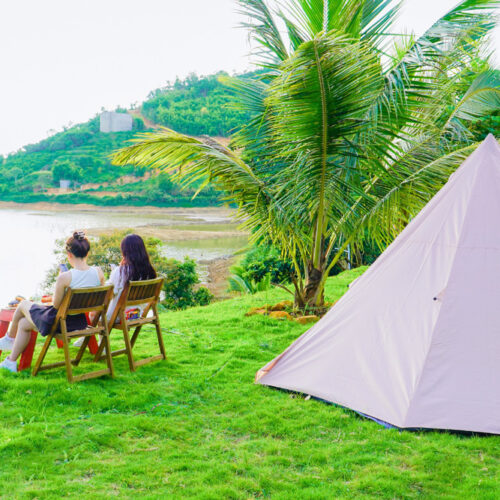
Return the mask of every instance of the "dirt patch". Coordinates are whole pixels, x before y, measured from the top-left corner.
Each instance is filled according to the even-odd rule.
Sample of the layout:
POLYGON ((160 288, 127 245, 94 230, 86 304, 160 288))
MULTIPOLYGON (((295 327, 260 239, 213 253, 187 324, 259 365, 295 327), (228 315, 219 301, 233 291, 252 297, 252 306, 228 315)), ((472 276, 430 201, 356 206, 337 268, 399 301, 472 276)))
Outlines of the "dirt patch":
POLYGON ((230 275, 230 267, 235 264, 236 257, 223 257, 207 261, 200 261, 201 264, 208 265, 208 275, 207 282, 202 285, 206 286, 216 298, 220 300, 230 298, 227 290, 228 286, 228 282, 227 281, 230 275))
POLYGON ((143 116, 140 109, 132 109, 134 110, 129 110, 128 113, 134 117, 136 117, 142 119, 146 128, 152 129, 156 129, 160 128, 160 125, 156 124, 143 116))
POLYGON ((102 198, 107 196, 110 197, 116 197, 122 194, 122 193, 114 191, 94 191, 88 194, 91 194, 97 198, 102 198))

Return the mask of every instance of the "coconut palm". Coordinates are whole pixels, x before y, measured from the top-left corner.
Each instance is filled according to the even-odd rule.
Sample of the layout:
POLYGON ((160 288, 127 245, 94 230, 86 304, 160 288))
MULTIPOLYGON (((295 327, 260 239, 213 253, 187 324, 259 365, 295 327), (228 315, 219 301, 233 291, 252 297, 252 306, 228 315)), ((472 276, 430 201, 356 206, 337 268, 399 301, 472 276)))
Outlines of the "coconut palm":
POLYGON ((114 154, 115 163, 145 165, 174 174, 185 185, 210 183, 223 190, 227 200, 238 206, 238 214, 255 241, 272 241, 295 263, 294 293, 297 306, 322 306, 325 279, 351 243, 362 246, 367 237, 385 246, 441 186, 448 176, 476 146, 468 139, 467 122, 500 108, 500 79, 497 71, 488 70, 477 76, 466 89, 463 81, 471 81, 471 68, 487 34, 494 26, 492 8, 498 4, 495 0, 464 0, 420 37, 391 35, 391 28, 401 3, 388 0, 291 0, 285 4, 275 4, 274 10, 264 0, 239 0, 246 25, 260 48, 258 56, 264 69, 258 81, 229 81, 238 93, 240 104, 256 117, 234 136, 231 148, 209 139, 188 137, 167 129, 138 136, 131 146, 114 154))

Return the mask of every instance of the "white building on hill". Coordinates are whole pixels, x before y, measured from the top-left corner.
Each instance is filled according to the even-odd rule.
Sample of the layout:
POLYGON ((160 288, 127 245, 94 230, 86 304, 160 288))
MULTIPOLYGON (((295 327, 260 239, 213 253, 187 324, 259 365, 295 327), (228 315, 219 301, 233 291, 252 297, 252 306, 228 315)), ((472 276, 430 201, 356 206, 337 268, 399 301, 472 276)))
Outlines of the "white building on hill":
POLYGON ((131 131, 133 124, 133 120, 132 116, 127 113, 103 112, 100 116, 100 131, 106 133, 110 132, 131 131))

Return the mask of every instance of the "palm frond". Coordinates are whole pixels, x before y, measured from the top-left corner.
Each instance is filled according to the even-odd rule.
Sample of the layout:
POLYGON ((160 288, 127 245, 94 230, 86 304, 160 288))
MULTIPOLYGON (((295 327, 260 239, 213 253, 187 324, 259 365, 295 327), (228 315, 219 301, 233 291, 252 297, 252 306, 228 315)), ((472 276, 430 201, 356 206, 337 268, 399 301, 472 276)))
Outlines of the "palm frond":
POLYGON ((463 96, 454 106, 443 128, 444 131, 448 131, 452 128, 461 127, 462 121, 472 121, 500 110, 500 70, 489 70, 477 76, 472 83, 463 96))
POLYGON ((261 60, 262 66, 267 67, 274 68, 287 58, 289 54, 286 46, 275 20, 276 13, 269 8, 265 0, 237 0, 239 5, 239 12, 247 19, 241 23, 242 27, 249 30, 249 35, 259 46, 257 53, 261 60))

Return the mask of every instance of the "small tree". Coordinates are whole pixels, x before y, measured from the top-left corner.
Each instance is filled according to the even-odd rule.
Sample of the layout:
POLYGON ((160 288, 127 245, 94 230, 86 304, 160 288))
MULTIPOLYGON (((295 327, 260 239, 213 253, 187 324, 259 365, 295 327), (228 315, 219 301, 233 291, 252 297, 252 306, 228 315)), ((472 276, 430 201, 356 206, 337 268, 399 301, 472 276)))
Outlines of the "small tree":
POLYGON ((15 167, 11 169, 6 171, 4 175, 5 178, 10 181, 13 180, 17 184, 19 180, 19 179, 23 177, 23 171, 20 167, 15 167))
POLYGON ((198 305, 207 305, 214 297, 206 287, 201 287, 195 290, 195 285, 199 283, 199 279, 196 270, 196 264, 194 260, 187 258, 182 263, 174 259, 168 259, 165 264, 164 274, 165 280, 164 286, 165 298, 163 304, 170 309, 184 309, 191 306, 198 305))

